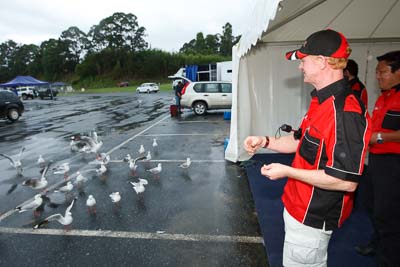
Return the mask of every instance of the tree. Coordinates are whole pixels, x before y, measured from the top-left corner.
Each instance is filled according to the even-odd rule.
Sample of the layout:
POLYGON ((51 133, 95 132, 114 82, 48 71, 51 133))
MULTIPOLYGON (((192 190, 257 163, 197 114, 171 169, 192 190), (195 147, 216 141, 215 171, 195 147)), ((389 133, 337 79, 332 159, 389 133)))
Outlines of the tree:
POLYGON ((219 41, 220 43, 219 36, 220 35, 214 35, 208 34, 205 39, 206 53, 207 54, 218 54, 219 46, 219 41))
POLYGON ((63 42, 55 39, 50 39, 41 43, 40 47, 41 51, 41 61, 43 68, 45 79, 50 80, 55 80, 63 74, 65 69, 65 54, 66 48, 63 42))
POLYGON ((139 27, 136 16, 130 13, 128 14, 118 12, 104 19, 97 25, 92 26, 88 35, 92 42, 91 50, 97 52, 107 48, 115 50, 140 51, 147 48, 148 44, 144 39, 145 35, 145 27, 139 27))
POLYGON ((77 27, 69 27, 67 30, 63 31, 59 39, 60 41, 64 42, 67 47, 68 51, 66 55, 66 61, 71 61, 75 63, 75 65, 80 63, 83 58, 85 55, 89 46, 89 42, 86 34, 83 32, 77 27))
POLYGON ((224 56, 230 56, 232 53, 232 48, 234 44, 234 37, 232 34, 232 26, 230 23, 226 23, 224 27, 223 25, 223 31, 221 37, 220 50, 220 54, 224 56))

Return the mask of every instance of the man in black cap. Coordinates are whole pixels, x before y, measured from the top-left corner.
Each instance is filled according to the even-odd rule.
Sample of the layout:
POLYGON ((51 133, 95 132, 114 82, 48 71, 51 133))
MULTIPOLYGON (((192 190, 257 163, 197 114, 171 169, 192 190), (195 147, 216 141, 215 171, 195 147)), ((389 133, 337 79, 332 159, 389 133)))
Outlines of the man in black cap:
POLYGON ((289 135, 277 138, 266 136, 250 136, 245 139, 244 146, 248 153, 252 154, 262 147, 282 153, 296 153, 291 166, 275 163, 264 165, 261 169, 261 174, 272 180, 288 177, 282 197, 284 205, 285 239, 283 251, 283 266, 327 266, 327 248, 333 230, 341 226, 351 213, 353 202, 353 194, 363 170, 365 155, 371 133, 369 129, 370 119, 363 103, 352 92, 343 76, 343 71, 351 50, 345 37, 340 33, 333 30, 323 30, 311 34, 299 49, 287 53, 286 58, 290 60, 301 60, 299 67, 304 77, 304 82, 309 83, 315 87, 311 94, 312 98, 309 109, 300 125, 301 135, 289 135))

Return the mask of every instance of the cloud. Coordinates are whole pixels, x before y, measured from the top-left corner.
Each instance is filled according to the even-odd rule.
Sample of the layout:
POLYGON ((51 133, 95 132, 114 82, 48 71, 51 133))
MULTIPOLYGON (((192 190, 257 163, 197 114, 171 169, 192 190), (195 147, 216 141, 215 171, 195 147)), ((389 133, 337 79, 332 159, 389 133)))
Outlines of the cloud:
POLYGON ((101 20, 117 12, 131 13, 137 16, 139 25, 145 27, 147 35, 146 40, 154 48, 158 48, 167 51, 178 51, 181 46, 195 37, 198 32, 203 32, 204 35, 222 33, 222 27, 229 21, 233 26, 234 36, 242 33, 245 26, 245 22, 254 0, 204 0, 200 1, 188 0, 122 0, 102 1, 86 0, 88 1, 72 0, 15 0, 9 2, 0 9, 0 43, 10 39, 18 43, 32 43, 37 45, 50 38, 58 38, 62 32, 71 26, 75 26, 87 33, 91 26, 98 24, 101 20))

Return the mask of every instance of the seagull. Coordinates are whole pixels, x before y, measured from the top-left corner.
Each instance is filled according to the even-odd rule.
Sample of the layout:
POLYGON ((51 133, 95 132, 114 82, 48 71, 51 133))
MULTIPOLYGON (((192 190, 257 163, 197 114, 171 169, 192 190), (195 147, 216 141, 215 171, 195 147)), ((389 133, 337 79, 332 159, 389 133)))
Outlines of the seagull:
POLYGON ((188 169, 190 167, 191 163, 191 159, 188 157, 185 162, 179 165, 178 167, 185 169, 188 169))
MULTIPOLYGON (((136 174, 136 170, 138 166, 137 166, 136 162, 139 160, 145 159, 145 157, 144 156, 140 156, 134 159, 131 158, 128 163, 129 167, 131 171, 131 173, 134 177, 136 174)), ((129 153, 128 155, 130 156, 129 153)))
POLYGON ((94 195, 89 195, 86 201, 87 210, 89 214, 96 214, 96 201, 94 197, 92 196, 94 195))
POLYGON ((130 182, 133 187, 133 188, 137 194, 140 194, 144 192, 145 190, 144 184, 140 182, 130 182))
POLYGON ((158 163, 157 167, 147 170, 148 171, 152 173, 153 175, 158 177, 159 173, 161 173, 162 169, 162 167, 161 163, 158 163))
POLYGON ((84 192, 84 184, 87 180, 87 178, 86 177, 82 175, 80 171, 77 171, 76 174, 75 183, 77 186, 78 190, 82 195, 84 192))
POLYGON ((45 160, 42 156, 43 155, 39 155, 39 157, 37 161, 37 165, 38 164, 40 168, 43 168, 45 164, 46 161, 45 160))
POLYGON ((121 200, 121 196, 119 192, 114 192, 110 194, 109 197, 110 197, 112 202, 115 203, 115 206, 119 206, 120 200, 121 200))
POLYGON ((132 160, 132 158, 130 154, 128 154, 124 157, 123 162, 130 162, 128 161, 132 160))
POLYGON ((71 181, 68 181, 67 184, 61 187, 57 190, 54 191, 57 192, 61 192, 66 193, 72 191, 73 187, 74 187, 71 181))
POLYGON ((33 210, 33 213, 35 217, 41 214, 40 213, 38 210, 40 206, 41 207, 43 202, 42 195, 40 194, 36 194, 33 200, 27 203, 17 207, 14 209, 16 210, 20 213, 30 210, 33 210))
POLYGON ((73 221, 73 219, 71 211, 72 208, 74 203, 74 201, 73 199, 71 203, 67 208, 64 216, 61 214, 60 213, 54 214, 46 218, 42 221, 38 223, 38 224, 34 226, 34 229, 40 228, 42 226, 52 221, 57 221, 61 224, 65 226, 63 227, 67 230, 73 221))
POLYGON ((154 138, 153 141, 152 147, 155 148, 158 146, 156 138, 154 138))
POLYGON ((86 153, 90 153, 92 152, 97 153, 97 152, 103 144, 103 142, 98 140, 98 137, 96 132, 92 132, 92 136, 77 136, 71 137, 72 140, 70 144, 72 152, 73 151, 77 151, 86 153))
POLYGON ((149 150, 146 156, 145 161, 149 162, 152 158, 151 153, 149 150))
POLYGON ((102 163, 101 165, 100 163, 100 168, 98 169, 96 169, 96 173, 99 175, 100 175, 104 174, 107 170, 106 166, 104 166, 106 165, 102 163))
POLYGON ((29 186, 34 189, 42 189, 46 187, 48 183, 48 182, 45 176, 47 172, 49 165, 49 163, 45 168, 40 179, 28 178, 30 179, 25 180, 22 184, 22 185, 27 186, 29 186))
POLYGON ((148 181, 145 179, 139 178, 139 182, 143 184, 144 185, 148 185, 148 181))
POLYGON ((141 143, 139 150, 138 149, 139 155, 143 155, 145 153, 145 149, 143 145, 141 143))
POLYGON ((110 156, 108 154, 104 153, 99 153, 101 154, 97 154, 96 159, 99 164, 103 164, 107 165, 108 164, 110 160, 110 156))
POLYGON ((69 163, 67 162, 65 162, 54 168, 52 169, 56 171, 52 172, 55 174, 64 174, 64 179, 67 179, 68 177, 68 173, 70 169, 69 163))
POLYGON ((6 158, 10 161, 10 165, 16 169, 18 175, 21 175, 23 170, 21 161, 22 155, 25 150, 25 147, 22 147, 20 151, 20 152, 15 160, 11 157, 5 154, 0 153, 0 156, 6 158))

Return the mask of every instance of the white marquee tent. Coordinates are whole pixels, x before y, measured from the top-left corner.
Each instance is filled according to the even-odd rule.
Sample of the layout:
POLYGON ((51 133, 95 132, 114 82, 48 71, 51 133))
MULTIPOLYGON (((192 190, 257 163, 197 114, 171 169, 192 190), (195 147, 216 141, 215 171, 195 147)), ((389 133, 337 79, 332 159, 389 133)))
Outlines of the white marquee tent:
POLYGON ((233 49, 233 99, 230 135, 230 139, 224 158, 233 162, 246 160, 250 157, 243 149, 243 140, 249 135, 274 135, 280 125, 285 123, 297 128, 303 116, 307 110, 310 98, 311 86, 303 83, 303 78, 301 73, 298 69, 299 62, 285 60, 285 52, 298 48, 311 33, 323 29, 329 28, 342 32, 348 39, 353 51, 350 57, 359 64, 359 78, 366 85, 369 96, 369 111, 371 111, 379 92, 375 79, 376 57, 392 50, 400 50, 400 30, 398 18, 400 11, 400 0, 258 0, 249 20, 248 30, 242 37, 240 41, 233 49))

